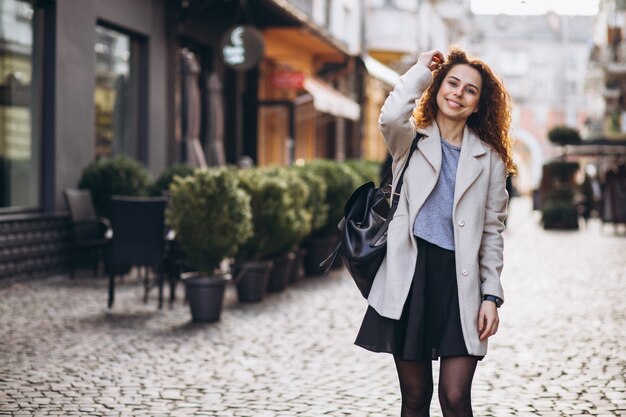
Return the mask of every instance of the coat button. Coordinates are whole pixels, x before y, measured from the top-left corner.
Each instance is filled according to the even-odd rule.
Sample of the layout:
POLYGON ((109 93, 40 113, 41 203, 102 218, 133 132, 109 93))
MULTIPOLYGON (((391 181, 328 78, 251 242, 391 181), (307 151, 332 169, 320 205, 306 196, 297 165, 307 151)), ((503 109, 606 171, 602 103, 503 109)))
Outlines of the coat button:
POLYGON ((461 227, 464 227, 465 223, 462 219, 461 221, 458 221, 458 225, 461 227))
POLYGON ((467 276, 469 273, 470 272, 466 269, 463 269, 462 271, 462 275, 467 276))

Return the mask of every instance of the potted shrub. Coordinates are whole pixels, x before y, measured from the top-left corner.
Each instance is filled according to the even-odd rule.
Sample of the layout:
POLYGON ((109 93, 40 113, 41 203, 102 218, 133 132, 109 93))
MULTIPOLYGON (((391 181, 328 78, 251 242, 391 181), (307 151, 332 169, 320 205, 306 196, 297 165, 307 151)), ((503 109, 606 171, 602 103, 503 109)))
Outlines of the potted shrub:
POLYGON ((266 170, 253 168, 238 171, 241 187, 251 198, 251 205, 254 236, 241 246, 235 258, 235 265, 238 293, 241 301, 260 301, 267 290, 271 271, 273 264, 272 257, 280 252, 286 245, 286 230, 292 230, 297 228, 299 219, 291 204, 289 182, 283 178, 270 174, 266 170))
POLYGON ((380 182, 381 163, 377 161, 360 160, 354 159, 345 161, 344 164, 354 171, 359 177, 360 184, 363 184, 371 181, 377 184, 380 182))
POLYGON ((77 187, 90 190, 93 203, 98 215, 106 218, 110 217, 110 200, 112 195, 133 196, 138 196, 147 195, 150 182, 150 177, 146 168, 135 160, 123 155, 119 155, 113 158, 101 158, 94 161, 84 168, 77 187))
POLYGON ((577 209, 575 202, 575 183, 574 178, 579 166, 578 162, 559 161, 550 162, 544 165, 541 186, 542 206, 541 204, 542 220, 541 219, 544 229, 564 229, 574 230, 579 229, 577 209))
POLYGON ((274 229, 274 239, 275 245, 273 251, 269 256, 274 261, 274 267, 271 273, 268 290, 273 291, 280 291, 284 289, 292 276, 292 271, 296 266, 298 246, 302 239, 311 232, 313 212, 307 205, 309 201, 310 190, 307 184, 293 168, 275 167, 263 169, 264 174, 275 177, 284 182, 288 190, 284 195, 285 215, 289 217, 274 229))
POLYGON ((566 230, 575 230, 579 228, 578 221, 578 212, 576 206, 567 201, 563 201, 554 199, 546 201, 542 208, 542 217, 541 219, 544 229, 549 230, 553 229, 566 230))
MULTIPOLYGON (((112 195, 131 196, 147 196, 150 183, 150 176, 148 170, 136 160, 124 155, 119 155, 112 158, 99 158, 88 165, 84 168, 78 183, 79 188, 89 190, 95 210, 100 217, 109 218, 111 199, 112 195)), ((123 267, 119 266, 114 272, 119 275, 128 273, 131 267, 123 267)), ((110 267, 106 259, 108 257, 105 251, 104 269, 108 275, 110 267)))
POLYGON ((171 195, 167 216, 169 224, 176 233, 176 238, 185 254, 185 263, 197 272, 183 274, 183 280, 191 310, 193 321, 214 321, 219 319, 223 303, 225 287, 229 276, 218 268, 224 258, 235 256, 240 246, 252 235, 252 222, 249 197, 238 185, 238 179, 233 171, 225 168, 215 169, 199 170, 189 177, 176 177, 170 188, 171 195))
POLYGON ((185 163, 180 163, 178 164, 174 164, 164 170, 150 188, 150 194, 154 196, 159 196, 168 192, 169 188, 175 177, 185 177, 193 175, 196 169, 192 165, 185 163))
MULTIPOLYGON (((310 167, 305 165, 291 168, 306 184, 309 191, 305 206, 309 212, 311 217, 311 230, 317 230, 323 227, 327 221, 329 208, 326 199, 327 187, 326 183, 321 176, 313 172, 310 167)), ((295 250, 296 256, 292 270, 290 281, 295 281, 304 275, 304 261, 307 251, 304 247, 308 235, 305 235, 298 243, 297 249, 295 250)))
POLYGON ((304 165, 307 169, 321 177, 326 184, 327 188, 325 203, 329 209, 326 221, 323 225, 313 230, 305 245, 307 252, 304 263, 305 271, 308 275, 319 275, 323 273, 319 263, 325 259, 332 250, 338 240, 338 230, 337 226, 343 217, 345 204, 355 189, 362 184, 361 178, 351 169, 343 163, 327 160, 315 160, 304 165))

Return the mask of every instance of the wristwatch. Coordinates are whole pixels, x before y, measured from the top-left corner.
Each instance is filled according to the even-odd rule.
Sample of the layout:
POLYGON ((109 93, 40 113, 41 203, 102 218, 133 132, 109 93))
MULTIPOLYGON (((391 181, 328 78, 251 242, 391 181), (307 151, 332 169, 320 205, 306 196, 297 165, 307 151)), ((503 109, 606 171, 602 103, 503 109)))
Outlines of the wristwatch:
POLYGON ((491 301, 495 303, 497 308, 500 308, 501 304, 502 306, 503 301, 502 299, 496 296, 488 294, 487 294, 483 296, 483 301, 491 301))

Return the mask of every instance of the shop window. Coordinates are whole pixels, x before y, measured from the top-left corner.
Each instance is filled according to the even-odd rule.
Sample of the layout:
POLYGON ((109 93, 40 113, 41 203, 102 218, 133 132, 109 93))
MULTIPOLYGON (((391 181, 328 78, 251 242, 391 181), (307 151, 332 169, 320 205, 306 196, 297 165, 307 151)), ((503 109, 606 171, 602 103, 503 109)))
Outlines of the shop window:
POLYGON ((38 121, 40 89, 37 80, 40 74, 38 54, 39 44, 36 24, 38 15, 30 2, 17 0, 2 0, 0 4, 0 211, 28 208, 37 208, 40 204, 40 164, 41 146, 38 121))
POLYGON ((96 56, 94 101, 95 111, 95 158, 123 154, 141 160, 145 160, 145 92, 146 78, 144 52, 146 43, 139 37, 99 24, 96 29, 95 58, 96 56))

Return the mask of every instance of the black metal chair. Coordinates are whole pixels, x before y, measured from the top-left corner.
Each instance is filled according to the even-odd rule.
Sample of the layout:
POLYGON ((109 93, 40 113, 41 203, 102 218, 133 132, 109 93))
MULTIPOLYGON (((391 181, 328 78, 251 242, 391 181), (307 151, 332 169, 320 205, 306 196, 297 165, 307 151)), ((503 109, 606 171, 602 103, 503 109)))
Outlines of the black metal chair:
POLYGON ((181 275, 184 270, 184 253, 180 247, 179 243, 175 239, 175 233, 171 230, 167 230, 165 241, 166 246, 165 251, 165 268, 168 273, 170 292, 169 302, 171 306, 175 300, 176 296, 176 287, 181 275))
POLYGON ((71 254, 70 277, 74 278, 75 271, 82 253, 86 251, 91 251, 94 255, 94 273, 97 277, 99 261, 104 253, 104 249, 109 241, 106 238, 107 231, 110 230, 110 222, 106 219, 97 215, 92 202, 90 191, 82 189, 65 189, 64 194, 67 207, 69 211, 72 222, 73 234, 73 242, 71 254))
MULTIPOLYGON (((164 272, 165 267, 164 214, 167 199, 163 197, 120 197, 114 196, 111 201, 111 224, 113 232, 108 253, 109 281, 109 288, 108 307, 111 308, 114 302, 115 281, 116 271, 128 266, 140 266, 152 268, 156 271, 158 288, 159 308, 162 308, 164 272)), ((147 302, 150 285, 149 277, 144 275, 144 302, 147 302)))
MULTIPOLYGON (((170 292, 169 302, 171 306, 175 300, 177 285, 183 270, 184 258, 184 253, 175 238, 175 232, 166 225, 165 248, 165 267, 168 273, 170 292)), ((167 190, 163 190, 160 195, 167 199, 166 210, 169 208, 170 201, 170 192, 167 190)))

